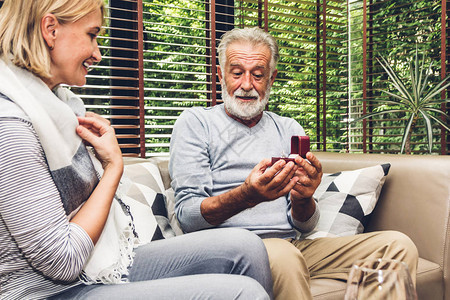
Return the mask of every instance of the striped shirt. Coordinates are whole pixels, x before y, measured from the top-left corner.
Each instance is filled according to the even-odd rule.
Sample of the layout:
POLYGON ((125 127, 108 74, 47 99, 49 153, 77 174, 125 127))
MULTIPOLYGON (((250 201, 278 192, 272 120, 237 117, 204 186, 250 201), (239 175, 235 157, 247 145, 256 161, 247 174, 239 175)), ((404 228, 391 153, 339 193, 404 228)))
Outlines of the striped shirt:
POLYGON ((0 117, 0 299, 41 299, 58 293, 81 283, 77 278, 83 266, 93 249, 93 244, 87 233, 80 226, 69 222, 64 210, 59 193, 52 179, 43 150, 36 133, 30 122, 18 118, 6 117, 0 117))

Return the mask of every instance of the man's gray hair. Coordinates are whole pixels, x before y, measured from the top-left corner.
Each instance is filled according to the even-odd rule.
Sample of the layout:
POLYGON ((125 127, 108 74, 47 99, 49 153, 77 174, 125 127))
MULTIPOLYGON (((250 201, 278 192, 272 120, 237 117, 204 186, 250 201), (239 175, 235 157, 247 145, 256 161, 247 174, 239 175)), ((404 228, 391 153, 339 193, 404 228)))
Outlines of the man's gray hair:
POLYGON ((258 27, 253 27, 249 28, 235 28, 227 32, 222 36, 221 41, 217 49, 218 50, 219 64, 223 73, 224 69, 226 60, 226 50, 230 44, 235 42, 242 41, 250 43, 254 45, 264 45, 268 47, 271 52, 271 57, 270 68, 272 73, 275 69, 279 59, 279 52, 277 43, 275 39, 268 33, 258 27))

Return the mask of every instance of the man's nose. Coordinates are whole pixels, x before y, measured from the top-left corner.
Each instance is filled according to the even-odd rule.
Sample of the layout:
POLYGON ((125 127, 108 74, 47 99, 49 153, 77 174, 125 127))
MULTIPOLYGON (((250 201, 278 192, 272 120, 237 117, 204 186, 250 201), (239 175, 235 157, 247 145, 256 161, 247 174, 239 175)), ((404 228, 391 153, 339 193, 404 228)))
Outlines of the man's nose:
POLYGON ((249 73, 244 73, 241 84, 240 88, 245 91, 249 91, 253 89, 253 85, 251 79, 251 74, 249 73))

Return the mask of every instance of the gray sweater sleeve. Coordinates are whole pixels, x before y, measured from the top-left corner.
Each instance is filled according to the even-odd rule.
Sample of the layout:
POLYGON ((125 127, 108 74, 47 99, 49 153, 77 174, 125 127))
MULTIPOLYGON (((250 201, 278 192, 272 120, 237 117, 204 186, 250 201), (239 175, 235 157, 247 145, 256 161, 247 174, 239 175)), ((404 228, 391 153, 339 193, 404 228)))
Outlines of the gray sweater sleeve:
POLYGON ((198 114, 193 114, 190 110, 186 110, 176 122, 171 138, 169 170, 172 180, 172 186, 176 195, 175 202, 175 211, 181 226, 185 232, 191 232, 203 229, 215 227, 205 220, 201 213, 200 208, 201 202, 212 194, 213 184, 210 168, 210 161, 208 151, 208 130, 198 114))
POLYGON ((293 225, 299 232, 303 233, 307 233, 313 230, 316 226, 319 220, 320 216, 320 211, 316 200, 316 206, 315 211, 311 217, 307 220, 303 222, 297 220, 292 217, 290 209, 289 210, 288 216, 293 225))

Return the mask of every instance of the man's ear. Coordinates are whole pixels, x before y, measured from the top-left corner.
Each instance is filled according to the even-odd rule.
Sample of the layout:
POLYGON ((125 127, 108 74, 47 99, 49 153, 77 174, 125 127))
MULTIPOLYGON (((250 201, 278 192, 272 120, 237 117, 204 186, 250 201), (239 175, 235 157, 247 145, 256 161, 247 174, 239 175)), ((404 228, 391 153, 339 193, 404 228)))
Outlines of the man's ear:
POLYGON ((56 30, 59 23, 56 17, 52 14, 46 14, 41 20, 41 24, 40 24, 43 37, 47 44, 50 49, 52 50, 55 45, 56 35, 56 30))
POLYGON ((222 73, 221 69, 219 65, 217 65, 217 74, 220 82, 222 82, 222 73))
POLYGON ((277 69, 275 69, 270 78, 270 82, 271 86, 272 86, 275 80, 277 73, 277 69))

